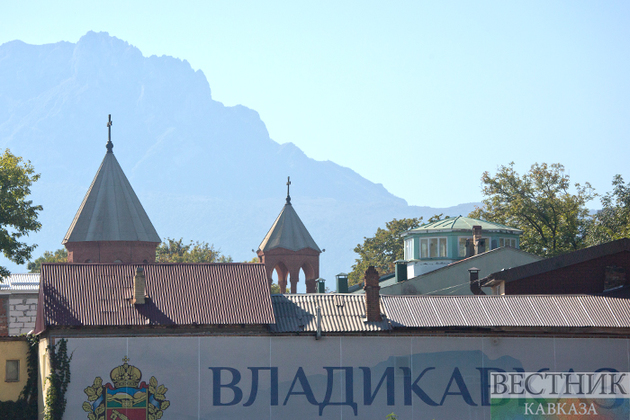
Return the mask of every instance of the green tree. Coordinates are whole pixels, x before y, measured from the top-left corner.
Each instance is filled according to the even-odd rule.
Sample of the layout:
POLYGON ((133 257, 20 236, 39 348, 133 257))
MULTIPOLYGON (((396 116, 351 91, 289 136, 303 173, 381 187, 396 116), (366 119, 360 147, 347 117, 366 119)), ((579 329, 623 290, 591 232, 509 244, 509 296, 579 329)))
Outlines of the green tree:
POLYGON ((213 245, 203 242, 191 242, 185 245, 182 237, 178 240, 167 238, 156 248, 156 261, 160 263, 204 263, 227 262, 232 262, 232 258, 221 254, 219 250, 215 250, 213 245))
MULTIPOLYGON (((280 294, 281 292, 280 286, 278 284, 274 283, 272 283, 270 287, 270 293, 273 294, 280 294)), ((285 294, 289 294, 290 292, 290 288, 286 287, 285 288, 285 294)))
POLYGON ((521 176, 514 169, 514 161, 507 166, 500 166, 495 176, 491 176, 488 172, 484 172, 481 179, 483 186, 483 208, 477 208, 468 216, 503 224, 523 230, 520 245, 521 249, 540 256, 549 257, 576 250, 586 246, 586 230, 590 218, 586 203, 596 196, 588 182, 583 186, 574 183, 575 193, 570 192, 570 176, 564 173, 564 167, 560 164, 533 164, 528 173, 521 176))
POLYGON ((54 263, 67 262, 68 255, 66 248, 62 248, 53 252, 45 251, 43 255, 32 262, 29 262, 27 266, 29 272, 33 273, 37 273, 41 271, 41 263, 54 263))
POLYGON ((625 184, 622 176, 618 174, 612 180, 613 190, 605 195, 601 198, 602 208, 594 217, 588 229, 587 245, 596 245, 618 239, 630 237, 630 183, 625 184))
POLYGON ((373 237, 369 238, 364 237, 364 243, 356 246, 353 251, 360 255, 352 267, 352 271, 349 275, 349 285, 359 284, 362 280, 365 272, 369 266, 373 266, 382 274, 394 271, 394 262, 404 258, 404 247, 402 238, 402 234, 411 229, 418 227, 422 222, 422 217, 418 218, 412 218, 394 219, 386 224, 385 230, 379 227, 373 237))
MULTIPOLYGON (((38 213, 43 207, 39 205, 33 205, 32 201, 27 199, 30 193, 30 186, 39 179, 40 175, 35 173, 31 163, 13 155, 7 148, 0 157, 0 249, 8 259, 18 264, 23 264, 29 259, 36 245, 29 245, 20 241, 22 237, 32 232, 37 232, 41 227, 41 223, 37 221, 38 213)), ((0 278, 10 275, 9 269, 0 266, 0 278)))

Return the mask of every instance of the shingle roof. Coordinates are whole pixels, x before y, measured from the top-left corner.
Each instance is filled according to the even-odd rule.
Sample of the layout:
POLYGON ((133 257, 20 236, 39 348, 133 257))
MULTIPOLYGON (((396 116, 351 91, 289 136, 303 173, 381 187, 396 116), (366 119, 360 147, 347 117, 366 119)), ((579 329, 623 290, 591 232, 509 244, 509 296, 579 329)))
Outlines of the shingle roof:
POLYGON ((134 305, 131 301, 136 264, 43 264, 36 331, 40 332, 50 326, 92 327, 97 326, 139 326, 156 325, 163 326, 186 325, 253 324, 275 323, 267 278, 263 264, 231 263, 218 264, 143 264, 148 299, 144 305, 134 305))
POLYGON ((554 257, 500 271, 489 275, 480 280, 482 286, 491 286, 497 281, 504 281, 509 282, 532 276, 573 265, 605 256, 622 252, 630 252, 630 239, 625 238, 590 247, 554 257))
POLYGON ((71 242, 98 241, 139 241, 159 243, 161 240, 135 193, 113 153, 106 153, 93 181, 69 229, 64 238, 62 243, 71 242))
POLYGON ((441 231, 456 231, 471 232, 474 225, 475 226, 482 226, 482 231, 489 232, 500 232, 514 234, 522 234, 524 231, 497 223, 471 218, 460 216, 457 217, 449 218, 434 222, 425 224, 419 227, 406 232, 406 235, 414 233, 431 233, 441 231))
POLYGON ((282 248, 294 251, 298 251, 302 249, 309 248, 319 252, 321 251, 302 222, 290 203, 286 203, 265 237, 259 246, 259 250, 266 251, 276 248, 282 248))
POLYGON ((39 289, 40 273, 26 273, 22 274, 13 274, 6 278, 0 280, 0 292, 35 292, 39 289))
POLYGON ((382 331, 391 329, 390 323, 385 320, 381 322, 366 322, 365 297, 361 295, 343 294, 292 294, 290 295, 272 295, 272 299, 276 323, 269 326, 270 330, 277 333, 296 332, 315 332, 317 328, 317 307, 320 307, 322 332, 349 332, 382 331))
POLYGON ((421 328, 466 327, 488 328, 493 327, 541 327, 570 328, 591 327, 610 328, 630 328, 630 300, 603 296, 573 295, 455 296, 434 296, 416 295, 395 296, 381 296, 381 306, 393 327, 421 328))

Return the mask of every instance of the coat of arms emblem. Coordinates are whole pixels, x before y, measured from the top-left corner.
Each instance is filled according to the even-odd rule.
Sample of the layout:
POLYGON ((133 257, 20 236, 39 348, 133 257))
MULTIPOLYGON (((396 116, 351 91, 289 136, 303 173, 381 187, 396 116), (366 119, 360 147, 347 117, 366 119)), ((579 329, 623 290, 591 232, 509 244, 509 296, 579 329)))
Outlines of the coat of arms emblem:
POLYGON ((154 420, 162 418, 164 410, 168 409, 170 402, 164 398, 167 388, 163 385, 159 385, 155 377, 150 378, 149 383, 141 382, 142 372, 136 367, 128 364, 129 360, 126 356, 123 360, 124 364, 113 369, 109 374, 113 384, 109 383, 103 384, 102 377, 96 377, 92 386, 87 387, 84 391, 89 401, 84 402, 82 407, 88 414, 88 420, 154 420))

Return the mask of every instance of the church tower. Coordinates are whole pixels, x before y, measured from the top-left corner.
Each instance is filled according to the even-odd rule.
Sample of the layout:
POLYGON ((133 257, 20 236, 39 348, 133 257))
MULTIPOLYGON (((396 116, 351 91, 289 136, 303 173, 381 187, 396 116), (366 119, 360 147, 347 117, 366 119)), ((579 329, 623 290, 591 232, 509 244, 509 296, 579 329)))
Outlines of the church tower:
POLYGON ((155 263, 155 251, 161 240, 141 204, 113 153, 113 144, 111 140, 111 115, 109 115, 108 132, 107 152, 85 197, 62 243, 68 249, 68 261, 76 263, 155 263))
POLYGON ((271 286, 273 270, 277 271, 280 291, 286 290, 288 276, 290 278, 291 288, 291 293, 297 293, 297 286, 300 268, 304 271, 306 282, 306 293, 316 293, 316 281, 319 277, 319 256, 321 251, 298 216, 292 206, 289 192, 290 178, 287 183, 287 194, 286 203, 267 234, 258 248, 257 254, 261 262, 265 264, 266 272, 271 286))

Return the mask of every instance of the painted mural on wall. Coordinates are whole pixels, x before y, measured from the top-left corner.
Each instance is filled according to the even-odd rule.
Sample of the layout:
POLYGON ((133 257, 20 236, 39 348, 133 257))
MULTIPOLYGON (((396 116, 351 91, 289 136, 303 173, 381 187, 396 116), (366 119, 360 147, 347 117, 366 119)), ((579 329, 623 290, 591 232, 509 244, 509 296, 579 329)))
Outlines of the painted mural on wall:
MULTIPOLYGON (((112 419, 290 419, 385 419, 392 411, 400 419, 562 419, 571 406, 549 396, 543 401, 534 394, 530 399, 495 394, 491 382, 497 373, 622 372, 629 372, 630 340, 619 339, 456 337, 324 337, 320 341, 310 337, 219 337, 69 338, 68 351, 73 351, 72 378, 67 394, 68 406, 64 419, 84 418, 87 411, 89 420, 112 419), (102 384, 103 366, 115 366, 110 375, 112 383, 102 384), (148 384, 141 381, 141 370, 153 376, 148 384), (168 401, 165 386, 158 384, 156 377, 168 385, 168 401), (510 397, 507 402, 496 399, 510 397)), ((628 419, 628 399, 624 394, 602 399, 576 398, 572 418, 628 419)))
POLYGON ((148 384, 142 380, 142 372, 136 367, 128 364, 129 359, 125 356, 122 365, 115 367, 110 373, 111 383, 103 384, 103 380, 100 376, 95 378, 92 385, 84 389, 87 399, 82 405, 83 410, 87 413, 88 420, 154 420, 162 418, 165 410, 170 406, 170 401, 166 400, 165 395, 167 388, 163 385, 159 385, 156 377, 152 376, 148 384))

